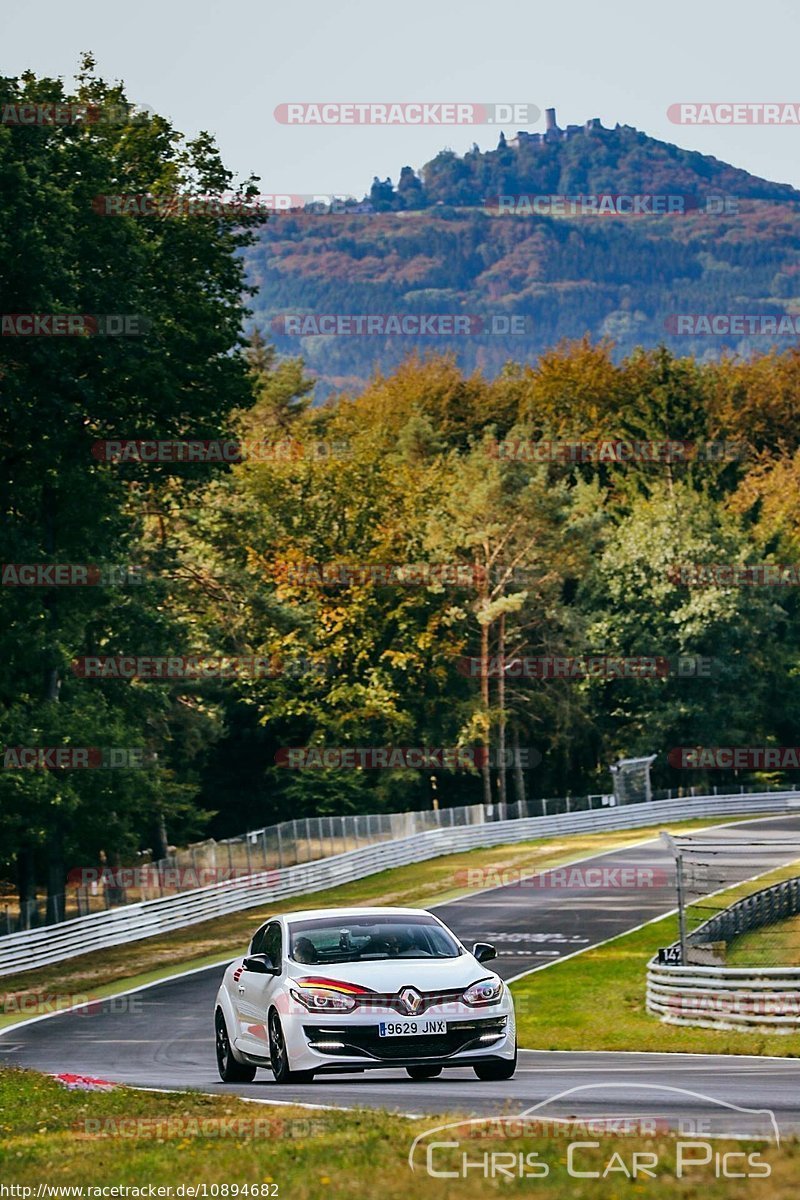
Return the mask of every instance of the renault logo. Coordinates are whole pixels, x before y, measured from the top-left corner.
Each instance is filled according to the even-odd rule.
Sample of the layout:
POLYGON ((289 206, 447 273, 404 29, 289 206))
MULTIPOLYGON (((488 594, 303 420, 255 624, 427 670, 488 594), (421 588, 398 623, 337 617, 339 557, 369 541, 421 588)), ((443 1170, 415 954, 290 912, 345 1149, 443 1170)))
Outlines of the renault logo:
POLYGON ((423 1004, 423 998, 419 992, 413 987, 405 987, 400 991, 399 996, 405 1007, 408 1013, 414 1014, 418 1012, 423 1004))

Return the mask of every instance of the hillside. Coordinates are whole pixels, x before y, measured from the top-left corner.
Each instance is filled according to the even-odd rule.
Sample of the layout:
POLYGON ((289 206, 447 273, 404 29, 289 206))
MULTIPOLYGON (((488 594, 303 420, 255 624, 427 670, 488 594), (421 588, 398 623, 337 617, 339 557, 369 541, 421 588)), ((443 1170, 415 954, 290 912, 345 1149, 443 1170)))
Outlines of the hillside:
POLYGON ((774 343, 784 347, 796 340, 789 321, 776 334, 764 317, 800 314, 800 191, 759 178, 716 159, 661 142, 625 125, 606 130, 595 121, 559 131, 551 114, 546 134, 501 138, 497 149, 458 156, 446 149, 417 173, 404 166, 396 186, 376 179, 365 199, 372 212, 300 211, 274 216, 247 255, 248 277, 262 289, 256 301, 256 321, 284 354, 302 354, 319 381, 318 396, 337 388, 359 388, 377 364, 388 371, 413 350, 453 351, 464 369, 480 368, 493 376, 509 359, 531 363, 544 348, 565 337, 611 337, 620 356, 636 345, 668 344, 678 352, 713 358, 726 349, 746 354, 774 343), (306 323, 307 336, 292 336, 281 316, 295 314, 463 314, 471 318, 464 333, 325 335, 316 319, 306 323), (694 322, 677 322, 677 314, 732 314, 758 317, 709 334, 694 322))

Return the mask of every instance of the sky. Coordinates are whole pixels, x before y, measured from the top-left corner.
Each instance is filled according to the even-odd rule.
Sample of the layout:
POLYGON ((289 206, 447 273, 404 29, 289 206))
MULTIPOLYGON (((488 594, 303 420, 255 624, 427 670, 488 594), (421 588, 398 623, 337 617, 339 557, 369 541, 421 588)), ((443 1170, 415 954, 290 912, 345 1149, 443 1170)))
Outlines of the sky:
MULTIPOLYGON (((277 105, 292 102, 450 102, 515 103, 557 108, 559 125, 598 116, 604 125, 630 124, 657 138, 725 160, 760 176, 800 187, 800 126, 690 126, 673 124, 666 115, 669 105, 682 102, 800 102, 796 49, 800 43, 800 4, 795 0, 673 0, 669 5, 649 6, 638 0, 612 0, 604 4, 580 0, 553 6, 526 0, 408 0, 399 5, 383 0, 140 0, 128 5, 101 0, 38 0, 34 5, 6 5, 0 16, 0 74, 15 75, 26 69, 71 80, 82 50, 92 50, 104 78, 125 80, 129 98, 164 114, 187 136, 204 129, 215 134, 226 165, 241 177, 256 173, 263 193, 363 195, 375 175, 396 181, 403 164, 418 168, 446 146, 462 154, 475 142, 484 150, 497 145, 497 126, 303 126, 280 124, 273 114, 277 105)), ((525 128, 544 129, 543 119, 525 128)))

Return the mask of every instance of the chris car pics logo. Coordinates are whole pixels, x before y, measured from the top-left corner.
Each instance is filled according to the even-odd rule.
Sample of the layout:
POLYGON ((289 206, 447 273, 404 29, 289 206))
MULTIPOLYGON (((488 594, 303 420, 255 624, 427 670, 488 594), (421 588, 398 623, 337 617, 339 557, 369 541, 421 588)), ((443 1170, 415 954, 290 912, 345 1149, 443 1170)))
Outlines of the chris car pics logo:
POLYGON ((599 1078, 594 1082, 569 1088, 517 1114, 456 1120, 427 1129, 414 1138, 407 1159, 410 1171, 437 1179, 467 1179, 473 1182, 525 1180, 532 1186, 545 1179, 604 1180, 635 1184, 667 1174, 701 1184, 712 1179, 756 1179, 770 1177, 772 1168, 764 1149, 753 1149, 754 1141, 780 1145, 780 1132, 773 1110, 748 1108, 682 1087, 636 1082, 637 1104, 629 1102, 633 1084, 599 1078), (587 1116, 580 1115, 581 1095, 596 1092, 587 1116), (571 1114, 568 1118, 548 1111, 550 1104, 563 1110, 565 1101, 571 1114), (607 1099, 610 1111, 605 1113, 596 1095, 607 1099))

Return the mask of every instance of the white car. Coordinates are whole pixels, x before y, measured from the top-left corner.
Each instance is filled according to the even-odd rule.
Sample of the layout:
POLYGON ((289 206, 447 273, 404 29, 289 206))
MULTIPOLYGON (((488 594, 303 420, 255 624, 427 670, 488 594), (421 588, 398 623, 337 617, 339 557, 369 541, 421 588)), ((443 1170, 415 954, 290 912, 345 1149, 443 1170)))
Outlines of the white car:
POLYGON ((252 1081, 258 1067, 270 1068, 278 1084, 308 1082, 319 1072, 355 1072, 373 1068, 403 1067, 415 1081, 437 1077, 444 1067, 472 1066, 480 1080, 508 1080, 515 1074, 517 1058, 514 1006, 507 986, 483 964, 497 954, 489 943, 476 943, 470 952, 436 916, 419 909, 387 908, 311 909, 274 917, 257 931, 246 954, 227 966, 215 1003, 216 1053, 220 1077, 225 1083, 252 1081))

